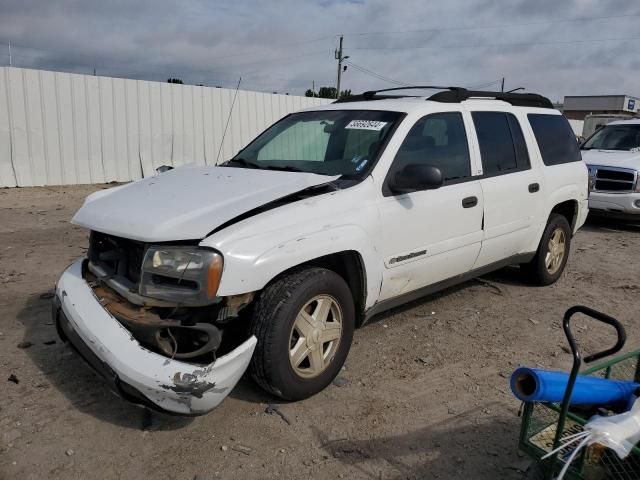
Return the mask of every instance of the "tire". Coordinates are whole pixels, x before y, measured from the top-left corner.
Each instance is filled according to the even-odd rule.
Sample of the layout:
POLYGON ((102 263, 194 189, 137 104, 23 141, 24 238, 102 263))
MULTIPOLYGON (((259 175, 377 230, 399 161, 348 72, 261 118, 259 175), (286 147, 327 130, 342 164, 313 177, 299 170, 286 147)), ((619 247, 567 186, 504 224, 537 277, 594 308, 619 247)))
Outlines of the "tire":
POLYGON ((250 366, 250 371, 253 378, 263 389, 286 400, 301 400, 318 393, 331 383, 344 364, 351 345, 355 323, 355 308, 351 290, 342 277, 331 271, 323 268, 309 268, 280 276, 266 287, 259 297, 250 326, 251 333, 257 337, 257 344, 250 366), (324 340, 338 335, 336 323, 341 323, 338 340, 324 340), (329 308, 324 324, 322 317, 329 308), (294 365, 302 356, 302 360, 298 365, 294 365))
POLYGON ((535 256, 530 263, 523 265, 525 272, 533 283, 542 286, 553 284, 559 279, 563 272, 567 262, 570 253, 571 237, 571 228, 565 216, 552 213, 543 234, 535 256), (554 256, 552 242, 557 245, 556 241, 561 237, 563 242, 563 247, 557 249, 554 256), (561 258, 558 258, 561 249, 561 258))

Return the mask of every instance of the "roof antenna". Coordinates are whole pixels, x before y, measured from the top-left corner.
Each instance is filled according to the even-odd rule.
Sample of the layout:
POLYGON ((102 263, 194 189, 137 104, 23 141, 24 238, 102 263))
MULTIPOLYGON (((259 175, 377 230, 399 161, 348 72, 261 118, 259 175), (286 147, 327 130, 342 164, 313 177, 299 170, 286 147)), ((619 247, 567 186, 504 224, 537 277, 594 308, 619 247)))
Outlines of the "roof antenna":
POLYGON ((504 93, 513 93, 521 90, 525 90, 525 87, 520 87, 513 89, 506 92, 504 93))
POLYGON ((228 118, 225 127, 219 148, 216 159, 215 165, 217 165, 221 152, 224 141, 229 124, 235 103, 238 92, 241 82, 241 78, 240 76, 235 92, 232 102, 228 118))

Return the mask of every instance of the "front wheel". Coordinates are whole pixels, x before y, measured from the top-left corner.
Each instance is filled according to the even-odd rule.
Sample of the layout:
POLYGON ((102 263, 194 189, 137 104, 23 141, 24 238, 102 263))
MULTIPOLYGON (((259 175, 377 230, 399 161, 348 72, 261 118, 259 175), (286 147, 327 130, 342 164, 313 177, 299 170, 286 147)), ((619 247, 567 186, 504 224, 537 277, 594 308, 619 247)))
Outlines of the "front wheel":
POLYGON ((344 279, 332 271, 322 268, 310 268, 284 275, 267 286, 258 299, 251 325, 251 330, 258 340, 250 367, 252 376, 260 386, 271 393, 288 400, 298 400, 310 397, 328 386, 339 372, 347 357, 351 344, 355 322, 355 309, 352 294, 344 279))
POLYGON ((529 264, 524 265, 525 270, 529 276, 536 284, 544 286, 549 285, 556 282, 562 274, 566 265, 570 253, 571 233, 571 228, 565 216, 553 213, 550 217, 541 239, 538 249, 534 258, 529 264))

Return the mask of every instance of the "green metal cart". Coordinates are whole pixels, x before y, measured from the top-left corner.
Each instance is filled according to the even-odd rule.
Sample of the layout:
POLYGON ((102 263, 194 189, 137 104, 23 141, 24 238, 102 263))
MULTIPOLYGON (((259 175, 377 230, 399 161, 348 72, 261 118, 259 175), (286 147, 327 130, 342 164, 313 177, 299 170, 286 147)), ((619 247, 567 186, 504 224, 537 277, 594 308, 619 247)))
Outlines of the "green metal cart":
MULTIPOLYGON (((550 480, 559 472, 576 445, 572 444, 548 459, 540 460, 548 453, 563 443, 563 439, 573 434, 583 431, 583 427, 589 420, 588 414, 569 408, 569 402, 577 374, 640 382, 640 349, 614 358, 580 372, 582 359, 570 328, 571 317, 577 313, 582 313, 597 320, 615 327, 618 334, 618 340, 615 346, 602 352, 585 357, 584 362, 589 363, 616 353, 624 347, 625 337, 624 330, 617 320, 587 307, 577 306, 569 309, 564 315, 563 328, 569 342, 574 359, 572 372, 563 401, 559 404, 537 403, 525 403, 522 413, 522 419, 519 442, 519 449, 531 457, 534 461, 524 477, 533 480, 550 480)), ((571 464, 564 478, 568 480, 603 480, 607 479, 640 480, 640 449, 637 445, 623 461, 612 451, 595 443, 582 451, 571 464)))

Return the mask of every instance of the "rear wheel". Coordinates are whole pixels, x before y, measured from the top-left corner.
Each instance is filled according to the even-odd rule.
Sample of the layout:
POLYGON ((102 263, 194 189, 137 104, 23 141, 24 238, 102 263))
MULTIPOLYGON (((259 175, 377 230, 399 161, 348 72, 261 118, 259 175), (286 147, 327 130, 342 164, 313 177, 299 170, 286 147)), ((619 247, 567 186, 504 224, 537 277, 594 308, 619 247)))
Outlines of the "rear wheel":
POLYGON ((355 321, 355 310, 352 294, 344 279, 332 271, 322 268, 310 268, 282 276, 267 286, 259 298, 251 324, 251 329, 258 341, 251 363, 251 374, 260 386, 269 392, 288 400, 297 400, 309 397, 325 388, 336 376, 344 363, 351 345, 355 321))
POLYGON ((533 282, 539 285, 549 285, 556 282, 562 274, 566 265, 570 253, 571 233, 571 228, 565 216, 553 213, 550 217, 541 239, 538 249, 534 258, 529 264, 524 265, 525 270, 533 282))

